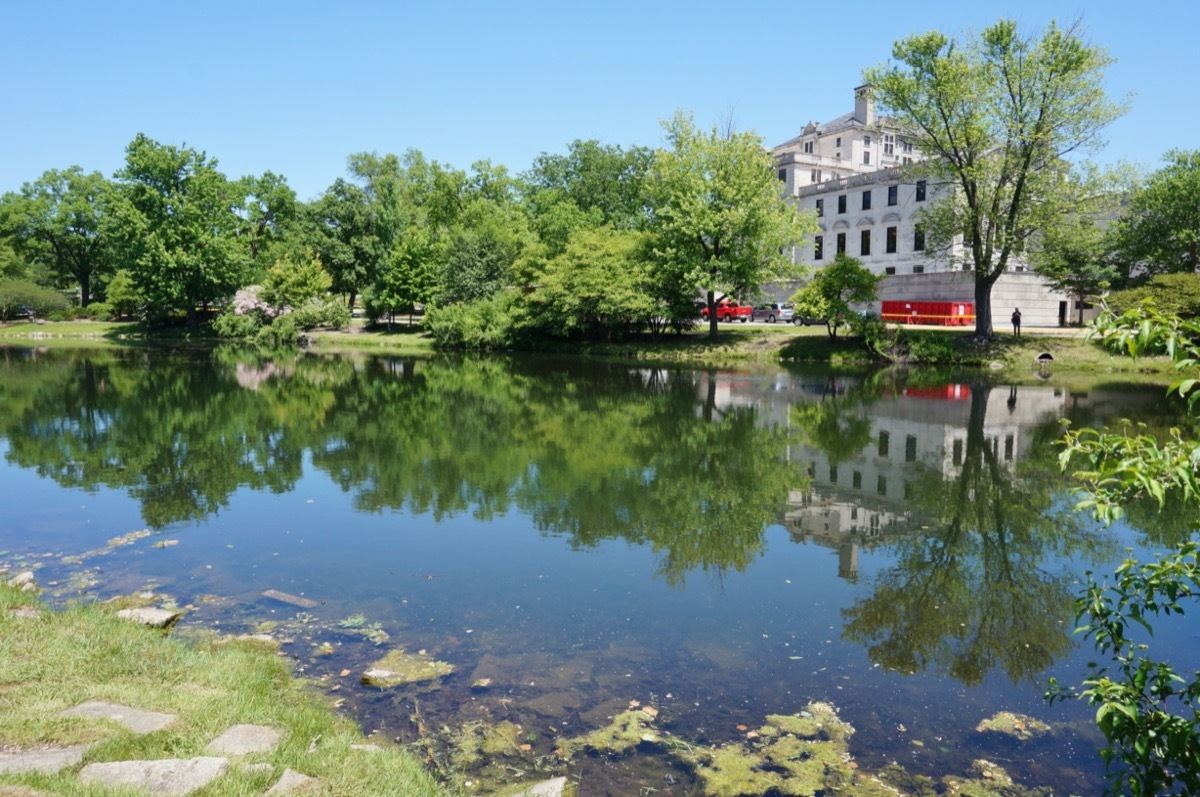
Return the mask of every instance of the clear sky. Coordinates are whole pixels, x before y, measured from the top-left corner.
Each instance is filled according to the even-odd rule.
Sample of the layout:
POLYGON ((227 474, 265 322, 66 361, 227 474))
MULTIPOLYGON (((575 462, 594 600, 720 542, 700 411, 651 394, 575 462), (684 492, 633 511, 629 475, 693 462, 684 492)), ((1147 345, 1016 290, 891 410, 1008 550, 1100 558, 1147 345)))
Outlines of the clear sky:
POLYGON ((560 153, 577 137, 621 146, 662 144, 660 121, 685 108, 704 126, 730 117, 774 146, 794 136, 809 121, 827 121, 851 110, 863 67, 887 61, 895 39, 933 29, 961 35, 1008 16, 1030 31, 1082 18, 1089 39, 1118 59, 1106 75, 1110 97, 1133 95, 1131 112, 1111 127, 1101 161, 1129 160, 1154 168, 1169 148, 1200 148, 1200 93, 1197 60, 1200 3, 1195 1, 1027 0, 993 3, 935 0, 835 2, 770 0, 553 2, 445 0, 438 2, 186 1, 10 0, 0 15, 0 191, 15 190, 48 169, 77 165, 109 175, 122 165, 125 147, 139 131, 164 144, 191 146, 207 152, 231 178, 270 170, 284 175, 303 200, 313 199, 345 171, 346 156, 361 151, 404 153, 409 147, 459 169, 485 158, 520 173, 542 152, 560 153))

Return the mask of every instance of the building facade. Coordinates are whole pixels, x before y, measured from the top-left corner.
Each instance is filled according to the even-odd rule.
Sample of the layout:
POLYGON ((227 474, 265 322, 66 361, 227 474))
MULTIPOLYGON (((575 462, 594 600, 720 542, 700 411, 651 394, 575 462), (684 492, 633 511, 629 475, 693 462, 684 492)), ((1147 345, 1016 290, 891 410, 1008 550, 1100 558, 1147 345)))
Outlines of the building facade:
MULTIPOLYGON (((960 242, 935 257, 927 248, 919 212, 945 196, 946 187, 906 176, 904 167, 924 157, 890 118, 875 115, 868 85, 854 89, 855 110, 826 124, 808 123, 799 135, 772 150, 783 192, 798 209, 812 211, 819 226, 811 241, 793 251, 793 259, 819 269, 841 252, 860 260, 866 268, 885 277, 878 292, 882 300, 974 302, 973 273, 961 266, 963 251, 960 242)), ((1073 297, 1053 291, 1045 281, 1031 272, 1024 261, 1015 261, 993 288, 992 308, 997 327, 1016 308, 1020 308, 1026 326, 1057 326, 1066 324, 1076 313, 1073 297)))

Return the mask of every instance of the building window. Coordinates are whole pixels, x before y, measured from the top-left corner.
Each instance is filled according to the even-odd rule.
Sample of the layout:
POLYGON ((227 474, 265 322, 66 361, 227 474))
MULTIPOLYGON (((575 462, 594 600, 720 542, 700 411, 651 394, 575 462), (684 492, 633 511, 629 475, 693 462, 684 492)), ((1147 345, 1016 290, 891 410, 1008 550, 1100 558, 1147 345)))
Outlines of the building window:
POLYGON ((924 272, 924 265, 918 265, 913 267, 913 274, 920 274, 924 272))
POLYGON ((817 199, 815 202, 816 217, 823 217, 824 213, 824 199, 817 199))
POLYGON ((862 210, 871 210, 871 196, 872 192, 869 190, 865 190, 862 195, 862 210))
POLYGON ((886 235, 885 252, 891 254, 897 252, 897 227, 891 226, 886 228, 886 235))
POLYGON ((806 154, 811 154, 813 151, 813 141, 808 141, 804 143, 803 149, 806 154))
POLYGON ((926 200, 926 181, 922 180, 916 183, 916 201, 921 202, 926 200))
POLYGON ((890 440, 890 433, 885 430, 878 433, 878 456, 886 458, 889 454, 890 440))
POLYGON ((863 143, 864 147, 870 147, 872 143, 872 139, 870 135, 865 135, 863 138, 863 143))
POLYGON ((907 435, 905 443, 905 463, 915 463, 917 459, 917 439, 915 435, 907 435))
POLYGON ((857 471, 853 471, 852 478, 852 487, 855 489, 862 489, 862 472, 855 470, 857 471))
POLYGON ((956 466, 961 466, 963 462, 963 443, 961 439, 954 439, 952 447, 952 463, 956 466))
POLYGON ((906 156, 902 158, 902 164, 905 165, 909 165, 913 162, 911 158, 906 156))
POLYGON ((860 255, 865 257, 871 255, 871 232, 869 229, 861 230, 860 239, 860 255))
POLYGON ((894 136, 891 134, 884 134, 884 142, 883 147, 885 156, 894 154, 894 136))
POLYGON ((835 145, 840 148, 842 145, 842 139, 841 137, 837 137, 835 141, 835 145))
POLYGON ((814 239, 814 260, 823 260, 823 236, 817 235, 814 239))
POLYGON ((842 214, 846 213, 847 206, 846 195, 840 195, 838 198, 838 213, 842 214))
POLYGON ((912 141, 904 140, 902 144, 902 148, 904 153, 908 154, 912 154, 914 151, 914 145, 912 141))
POLYGON ((829 468, 829 482, 836 484, 838 480, 838 470, 836 465, 831 465, 829 468))
POLYGON ((871 155, 870 151, 864 150, 863 155, 863 164, 868 165, 871 163, 871 155))
POLYGON ((893 185, 888 187, 887 206, 894 206, 898 204, 898 186, 893 185))
POLYGON ((843 231, 842 233, 837 233, 836 245, 838 254, 844 254, 846 250, 846 235, 843 231))
POLYGON ((780 169, 778 172, 778 179, 781 181, 786 182, 787 178, 787 169, 780 169))
POLYGON ((877 480, 877 493, 880 495, 885 495, 887 491, 887 478, 883 475, 878 475, 877 480))
POLYGON ((1013 460, 1015 445, 1014 435, 1010 434, 1005 436, 1004 449, 1004 458, 1007 462, 1013 460))
POLYGON ((892 266, 887 266, 889 267, 885 267, 885 275, 896 275, 896 267, 892 266))
POLYGON ((925 248, 925 233, 922 226, 919 225, 914 228, 914 242, 913 247, 914 251, 923 251, 925 248))
POLYGON ((813 183, 817 183, 821 182, 822 174, 821 170, 817 169, 813 169, 810 176, 813 183))

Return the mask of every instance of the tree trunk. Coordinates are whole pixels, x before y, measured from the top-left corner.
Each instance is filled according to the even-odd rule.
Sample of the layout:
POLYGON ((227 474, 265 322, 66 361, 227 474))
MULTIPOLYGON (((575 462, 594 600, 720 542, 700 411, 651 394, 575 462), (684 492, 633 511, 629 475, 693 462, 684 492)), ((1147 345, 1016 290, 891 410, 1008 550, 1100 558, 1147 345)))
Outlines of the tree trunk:
POLYGON ((86 308, 90 301, 90 273, 84 272, 80 277, 80 281, 81 307, 86 308))
POLYGON ((991 299, 992 289, 996 280, 999 275, 982 275, 975 273, 975 311, 976 315, 975 338, 979 340, 991 340, 994 336, 991 299))
POLYGON ((714 341, 718 340, 718 323, 715 294, 714 290, 709 290, 706 295, 709 312, 709 340, 714 341))

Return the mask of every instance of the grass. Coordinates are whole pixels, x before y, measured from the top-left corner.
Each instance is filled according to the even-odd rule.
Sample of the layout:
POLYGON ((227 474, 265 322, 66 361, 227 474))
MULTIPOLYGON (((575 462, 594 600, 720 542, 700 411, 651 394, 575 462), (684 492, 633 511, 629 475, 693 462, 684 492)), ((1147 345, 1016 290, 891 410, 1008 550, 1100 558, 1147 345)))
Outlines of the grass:
MULTIPOLYGON (((830 340, 823 326, 799 327, 782 324, 721 324, 717 341, 709 340, 706 325, 680 335, 669 333, 657 339, 644 335, 613 343, 546 342, 541 352, 640 363, 657 362, 716 367, 787 362, 867 367, 878 362, 854 337, 830 340)), ((1134 359, 1110 354, 1084 339, 1078 329, 1041 333, 1029 330, 1019 339, 1003 333, 985 347, 973 342, 971 329, 963 328, 907 330, 935 359, 923 364, 988 369, 1009 380, 1036 377, 1035 357, 1044 352, 1052 354, 1054 373, 1117 374, 1134 379, 1159 382, 1169 381, 1175 373, 1168 357, 1134 359)), ((76 321, 0 325, 0 342, 32 343, 42 346, 146 345, 214 342, 209 333, 189 333, 182 329, 148 330, 138 323, 76 321)), ((369 351, 405 355, 433 355, 436 351, 430 338, 404 320, 389 329, 366 326, 357 318, 349 330, 311 332, 315 347, 323 351, 369 351)))
MULTIPOLYGON (((342 717, 311 688, 291 676, 287 662, 254 643, 185 642, 116 618, 114 606, 75 605, 59 612, 46 609, 36 597, 0 585, 0 744, 33 747, 91 743, 84 762, 201 756, 209 742, 233 724, 248 723, 267 725, 281 730, 283 739, 274 752, 246 756, 245 763, 270 763, 270 772, 254 773, 233 762, 228 773, 195 793, 196 797, 245 797, 262 794, 288 767, 321 780, 313 795, 439 795, 443 793, 421 762, 402 749, 354 750, 351 745, 365 743, 356 725, 342 717), (165 729, 141 736, 99 720, 56 717, 59 712, 88 700, 102 700, 179 716, 165 729), (10 610, 23 606, 37 609, 38 617, 18 617, 10 610)), ((69 797, 110 793, 97 787, 80 785, 72 768, 56 775, 0 774, 0 787, 22 785, 69 797)))

